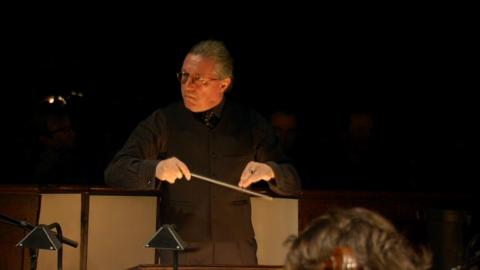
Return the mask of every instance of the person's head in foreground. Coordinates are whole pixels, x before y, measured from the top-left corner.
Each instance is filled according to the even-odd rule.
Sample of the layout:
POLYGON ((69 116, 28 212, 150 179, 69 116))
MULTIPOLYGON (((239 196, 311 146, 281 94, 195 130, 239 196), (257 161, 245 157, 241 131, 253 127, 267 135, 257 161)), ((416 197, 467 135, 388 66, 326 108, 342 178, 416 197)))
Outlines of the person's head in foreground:
POLYGON ((416 252, 405 237, 401 235, 389 221, 378 213, 362 208, 353 208, 351 209, 337 209, 331 210, 313 220, 305 230, 296 237, 289 238, 290 249, 287 255, 285 266, 285 270, 325 270, 346 269, 379 270, 383 269, 396 270, 406 270, 429 269, 431 265, 431 254, 426 251, 416 252))

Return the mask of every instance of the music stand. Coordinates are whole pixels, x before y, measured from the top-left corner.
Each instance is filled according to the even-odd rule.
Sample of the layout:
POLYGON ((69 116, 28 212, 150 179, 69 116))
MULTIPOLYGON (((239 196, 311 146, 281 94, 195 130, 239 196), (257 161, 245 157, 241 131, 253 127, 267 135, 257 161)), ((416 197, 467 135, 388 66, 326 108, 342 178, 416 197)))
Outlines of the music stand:
POLYGON ((149 248, 154 248, 168 250, 173 250, 173 269, 176 270, 178 269, 178 252, 185 250, 187 245, 181 238, 175 230, 172 225, 165 224, 159 229, 155 233, 145 246, 149 248))
POLYGON ((32 270, 36 269, 38 254, 38 249, 57 250, 57 266, 58 270, 62 270, 62 253, 63 255, 62 242, 76 248, 78 243, 63 236, 61 228, 58 223, 53 223, 49 225, 45 225, 41 224, 37 226, 32 225, 25 221, 19 221, 1 214, 0 215, 0 221, 26 229, 31 231, 15 246, 30 249, 31 263, 31 268, 32 270), (56 228, 56 233, 50 230, 56 228))

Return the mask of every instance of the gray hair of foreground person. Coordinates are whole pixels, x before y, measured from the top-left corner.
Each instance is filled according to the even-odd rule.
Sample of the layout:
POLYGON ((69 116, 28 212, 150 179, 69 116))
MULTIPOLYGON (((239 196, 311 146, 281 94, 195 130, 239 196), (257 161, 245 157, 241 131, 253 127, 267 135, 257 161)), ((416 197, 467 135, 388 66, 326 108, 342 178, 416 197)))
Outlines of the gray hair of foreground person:
POLYGON ((290 245, 285 264, 285 270, 320 270, 349 269, 378 270, 382 269, 399 270, 408 270, 431 269, 431 253, 423 248, 417 251, 410 244, 405 237, 398 233, 395 227, 385 218, 376 212, 363 208, 352 208, 350 209, 333 209, 313 220, 304 231, 300 233, 298 237, 292 236, 287 241, 290 245), (335 260, 338 249, 350 249, 353 257, 353 263, 347 263, 345 259, 339 262, 335 260))

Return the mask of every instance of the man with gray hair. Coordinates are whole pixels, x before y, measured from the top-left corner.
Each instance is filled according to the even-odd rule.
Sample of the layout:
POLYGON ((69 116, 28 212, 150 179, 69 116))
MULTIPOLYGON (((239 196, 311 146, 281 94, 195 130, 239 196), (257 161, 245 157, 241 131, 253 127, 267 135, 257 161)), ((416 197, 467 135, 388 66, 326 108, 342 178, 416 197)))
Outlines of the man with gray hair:
MULTIPOLYGON (((189 251, 180 253, 179 262, 182 265, 232 264, 237 265, 257 265, 256 250, 256 242, 251 219, 251 207, 249 197, 245 193, 197 180, 190 181, 193 173, 220 180, 244 189, 259 181, 266 181, 271 190, 281 195, 291 195, 298 194, 300 190, 300 182, 296 170, 289 164, 284 162, 282 150, 269 124, 260 114, 225 97, 225 92, 231 87, 233 78, 233 62, 230 54, 222 42, 214 40, 206 40, 198 43, 186 55, 181 70, 178 74, 183 102, 179 102, 157 110, 139 124, 132 133, 123 147, 114 157, 105 172, 105 179, 107 184, 118 187, 136 189, 149 189, 160 188, 162 194, 161 219, 162 224, 174 224, 180 236, 193 248, 189 251)), ((160 253, 161 264, 171 264, 171 253, 160 253)))
POLYGON ((288 239, 290 246, 286 259, 284 269, 289 270, 330 270, 334 269, 363 270, 425 270, 431 268, 431 252, 424 248, 417 250, 395 227, 387 218, 372 210, 360 207, 348 208, 350 209, 333 208, 311 221, 305 229, 297 237, 293 236, 288 239))

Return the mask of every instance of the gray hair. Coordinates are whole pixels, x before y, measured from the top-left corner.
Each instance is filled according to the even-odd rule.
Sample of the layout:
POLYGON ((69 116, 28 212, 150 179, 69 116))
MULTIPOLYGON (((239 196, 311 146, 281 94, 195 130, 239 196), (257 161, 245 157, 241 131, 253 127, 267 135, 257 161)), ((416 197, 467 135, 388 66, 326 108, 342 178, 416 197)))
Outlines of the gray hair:
POLYGON ((357 261, 363 269, 376 270, 384 269, 401 270, 412 270, 429 269, 431 264, 431 255, 427 250, 423 250, 418 253, 404 237, 399 233, 391 222, 376 212, 363 208, 354 208, 350 209, 332 209, 311 222, 307 228, 297 237, 290 237, 290 249, 286 259, 285 270, 304 270, 323 269, 322 264, 331 258, 335 248, 342 247, 351 248, 357 261))
POLYGON ((193 46, 189 52, 190 54, 199 55, 205 57, 214 59, 217 62, 216 71, 220 79, 233 78, 233 60, 229 52, 223 42, 215 40, 205 40, 200 42, 193 46))

